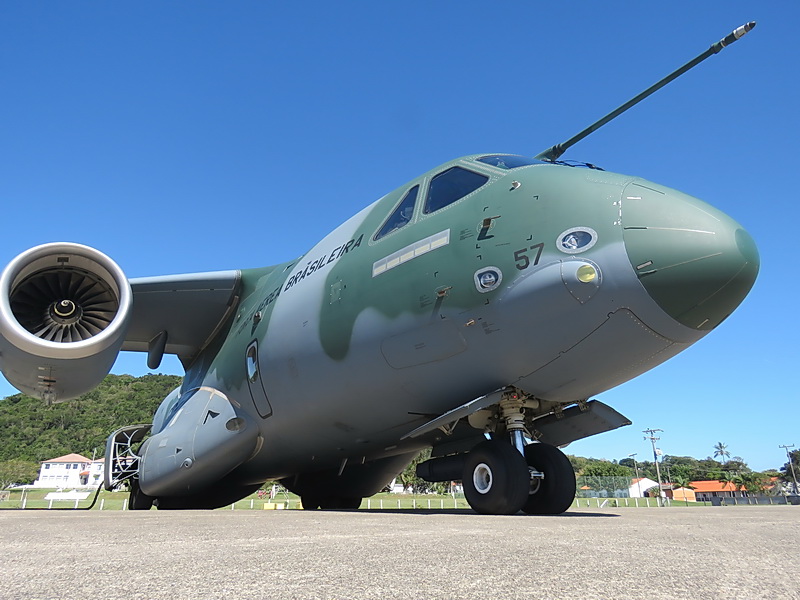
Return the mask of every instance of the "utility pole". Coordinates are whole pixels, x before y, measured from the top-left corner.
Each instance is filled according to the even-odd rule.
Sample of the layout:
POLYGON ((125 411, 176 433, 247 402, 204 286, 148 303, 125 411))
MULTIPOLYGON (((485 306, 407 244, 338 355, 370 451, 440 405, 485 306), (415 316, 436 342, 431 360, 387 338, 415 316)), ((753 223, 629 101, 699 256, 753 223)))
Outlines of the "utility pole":
POLYGON ((794 485, 794 492, 796 496, 800 491, 796 474, 794 468, 791 455, 788 448, 793 448, 796 446, 793 444, 791 445, 779 445, 780 448, 784 448, 786 452, 789 464, 792 474, 794 485))
POLYGON ((643 438, 646 440, 650 440, 652 444, 654 460, 656 468, 658 481, 658 503, 663 506, 661 502, 662 495, 662 481, 655 442, 661 439, 655 436, 655 433, 664 431, 660 429, 647 429, 642 433, 648 434, 643 438))
POLYGON ((628 456, 633 459, 635 470, 637 481, 637 485, 639 497, 642 497, 641 484, 641 479, 639 474, 638 465, 637 461, 636 461, 635 457, 638 453, 633 453, 628 456))

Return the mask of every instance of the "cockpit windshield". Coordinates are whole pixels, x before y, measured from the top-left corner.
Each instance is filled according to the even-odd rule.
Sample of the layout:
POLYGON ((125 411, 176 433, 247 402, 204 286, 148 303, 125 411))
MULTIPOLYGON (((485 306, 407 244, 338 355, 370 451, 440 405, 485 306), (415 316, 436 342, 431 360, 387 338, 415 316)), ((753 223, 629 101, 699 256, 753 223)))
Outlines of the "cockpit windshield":
POLYGON ((525 166, 540 164, 543 162, 542 161, 519 155, 487 155, 477 159, 477 161, 496 167, 508 170, 525 166))

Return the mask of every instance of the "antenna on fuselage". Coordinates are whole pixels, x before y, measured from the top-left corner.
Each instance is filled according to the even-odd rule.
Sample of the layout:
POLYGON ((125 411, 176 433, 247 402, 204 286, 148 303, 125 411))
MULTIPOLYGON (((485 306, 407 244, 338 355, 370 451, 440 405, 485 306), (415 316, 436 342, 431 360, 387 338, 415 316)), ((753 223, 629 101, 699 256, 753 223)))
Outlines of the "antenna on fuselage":
POLYGON ((752 21, 738 28, 722 39, 711 46, 707 50, 668 75, 607 115, 597 121, 563 143, 557 144, 538 154, 535 158, 551 162, 555 161, 569 148, 633 106, 709 57, 720 52, 724 48, 739 39, 755 27, 756 22, 752 21))

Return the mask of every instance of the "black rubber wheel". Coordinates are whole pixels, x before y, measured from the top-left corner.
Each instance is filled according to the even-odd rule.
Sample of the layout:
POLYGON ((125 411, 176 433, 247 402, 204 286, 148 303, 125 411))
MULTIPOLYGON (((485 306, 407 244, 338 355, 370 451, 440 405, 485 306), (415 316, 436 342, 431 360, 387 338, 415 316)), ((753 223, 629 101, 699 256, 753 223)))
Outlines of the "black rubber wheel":
POLYGON ((138 480, 132 479, 130 485, 129 508, 131 510, 150 510, 153 506, 155 498, 145 495, 140 489, 138 480))
POLYGON ((495 440, 483 442, 474 447, 466 457, 463 474, 463 484, 465 496, 471 507, 478 513, 503 515, 514 514, 520 511, 527 500, 530 487, 530 478, 526 460, 509 442, 495 440))
POLYGON ((567 457, 556 447, 543 443, 534 443, 525 446, 525 456, 527 464, 545 474, 544 479, 532 480, 530 493, 522 509, 526 514, 561 514, 569 508, 575 498, 576 486, 576 480, 574 471, 567 457))

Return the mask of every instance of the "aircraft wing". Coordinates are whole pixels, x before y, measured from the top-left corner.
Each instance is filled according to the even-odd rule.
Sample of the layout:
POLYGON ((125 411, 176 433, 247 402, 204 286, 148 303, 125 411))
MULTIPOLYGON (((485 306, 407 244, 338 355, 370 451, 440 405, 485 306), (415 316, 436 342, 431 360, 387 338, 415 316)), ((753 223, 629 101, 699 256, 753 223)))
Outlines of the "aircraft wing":
POLYGON ((241 279, 241 272, 237 270, 130 279, 133 296, 131 322, 121 350, 148 352, 148 366, 156 369, 164 353, 177 354, 185 366, 189 364, 214 336, 238 304, 241 279))

